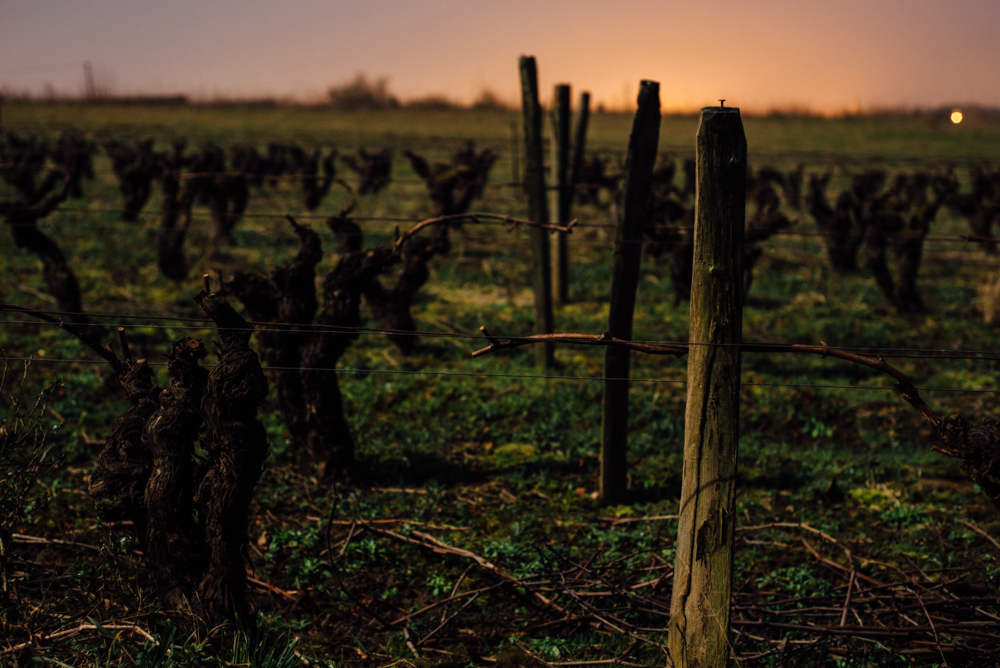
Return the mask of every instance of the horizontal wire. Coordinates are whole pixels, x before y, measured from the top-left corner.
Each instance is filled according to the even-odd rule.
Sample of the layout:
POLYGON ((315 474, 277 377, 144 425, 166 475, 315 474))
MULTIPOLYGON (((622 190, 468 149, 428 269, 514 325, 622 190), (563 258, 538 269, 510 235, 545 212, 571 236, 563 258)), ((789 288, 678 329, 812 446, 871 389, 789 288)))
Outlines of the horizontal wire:
MULTIPOLYGON (((329 372, 343 373, 467 377, 594 381, 623 381, 631 383, 672 384, 687 384, 688 380, 649 378, 612 378, 601 376, 593 376, 459 372, 370 368, 327 367, 274 367, 261 365, 262 370, 281 371, 329 372)), ((833 389, 860 391, 899 391, 893 386, 879 386, 791 383, 742 382, 740 386, 753 387, 771 387, 833 389)), ((7 356, 0 358, 12 361, 64 364, 106 364, 101 360, 57 358, 16 357, 7 356)), ((942 392, 966 394, 1000 394, 1000 389, 978 388, 959 388, 917 387, 920 392, 942 392)), ((167 362, 146 362, 151 366, 167 366, 167 362)), ((204 368, 213 368, 217 365, 205 364, 204 368)))
MULTIPOLYGON (((863 236, 863 234, 852 230, 833 232, 783 229, 771 233, 772 235, 818 237, 838 236, 842 237, 863 236)), ((100 208, 60 207, 53 213, 88 214, 121 214, 123 208, 100 208)), ((346 215, 353 220, 400 222, 422 222, 422 218, 410 217, 374 216, 346 215)), ((694 229, 690 226, 654 224, 646 228, 651 231, 669 231, 690 232, 694 229)), ((282 218, 291 212, 287 211, 277 213, 257 212, 242 212, 239 218, 282 218)), ((798 209, 793 211, 801 216, 791 221, 794 226, 801 223, 816 224, 816 219, 805 210, 798 209)), ((141 217, 161 217, 166 211, 162 209, 149 209, 145 207, 134 213, 141 217)), ((924 239, 931 240, 955 239, 969 241, 963 237, 974 235, 938 235, 928 234, 924 239)), ((311 219, 325 219, 337 214, 298 213, 294 214, 296 218, 311 219)), ((199 216, 212 216, 211 209, 191 209, 189 214, 199 216)), ((260 194, 273 201, 275 195, 292 196, 291 192, 272 193, 263 189, 260 194)), ((577 223, 578 227, 589 226, 616 227, 616 223, 577 223)), ((969 221, 969 217, 953 213, 952 220, 969 221)), ((477 224, 503 224, 502 221, 482 220, 477 224)), ((184 213, 178 209, 166 212, 177 215, 184 213)), ((497 183, 504 186, 522 185, 518 183, 497 183)), ((548 189, 557 190, 556 185, 548 189)), ((118 221, 127 224, 128 221, 118 221)))
MULTIPOLYGON (((953 235, 926 235, 923 242, 975 244, 986 242, 1000 243, 1000 239, 980 238, 972 234, 953 235)), ((851 233, 798 230, 782 230, 771 233, 770 237, 794 237, 822 239, 832 237, 851 236, 851 233)), ((299 214, 246 212, 241 214, 241 218, 270 218, 283 222, 286 215, 291 215, 298 220, 325 220, 337 214, 299 214)), ((412 217, 362 216, 349 215, 344 217, 354 221, 377 222, 414 223, 422 222, 423 218, 412 217)), ((76 214, 81 213, 121 214, 121 209, 103 209, 61 208, 56 213, 76 214)), ((464 220, 462 225, 510 226, 503 220, 464 220)), ((616 229, 616 223, 578 222, 573 228, 595 228, 616 229)), ((681 226, 655 226, 648 231, 678 232, 690 233, 693 228, 681 226)), ((86 221, 44 221, 46 227, 80 226, 86 221)), ((208 210, 191 211, 191 219, 210 219, 213 214, 208 210)), ((262 234, 274 231, 258 228, 236 227, 236 232, 262 234)), ((142 218, 162 217, 163 211, 141 211, 136 214, 142 218)), ((126 221, 113 221, 113 226, 132 229, 137 226, 126 221)), ((392 235, 392 232, 372 230, 360 233, 374 235, 392 235)), ((824 248, 849 249, 854 246, 834 246, 824 245, 824 248)), ((623 243, 648 243, 648 239, 623 243)), ((883 236, 890 241, 894 235, 888 233, 883 236)), ((566 237, 571 240, 580 239, 570 234, 566 237)), ((771 240, 764 239, 753 243, 761 244, 771 240)), ((289 233, 289 241, 294 240, 289 233)), ((473 238, 477 235, 466 235, 473 238)), ((106 222, 100 225, 110 225, 106 222)), ((973 248, 977 252, 981 249, 973 248)))
MULTIPOLYGON (((277 174, 258 173, 233 169, 218 171, 190 172, 180 171, 182 180, 198 178, 231 177, 243 177, 250 181, 261 180, 269 184, 275 181, 293 181, 311 180, 320 181, 330 176, 323 172, 312 174, 297 173, 293 171, 277 174)), ((84 178, 91 181, 95 176, 112 175, 117 177, 118 173, 110 168, 91 169, 84 178)), ((36 164, 16 166, 38 172, 65 168, 57 163, 51 167, 36 164)), ((53 153, 71 154, 76 153, 87 153, 85 151, 49 146, 45 155, 50 158, 53 153)), ((395 183, 425 185, 425 180, 418 179, 390 177, 390 182, 395 183)), ((862 157, 850 157, 834 154, 839 162, 869 163, 870 159, 862 157)), ((576 183, 573 187, 591 189, 603 189, 606 184, 596 183, 576 183)), ((969 168, 988 162, 987 158, 963 158, 969 168)), ((113 161, 115 156, 100 150, 91 152, 92 157, 113 161)), ((393 157, 390 162, 391 168, 401 164, 404 169, 410 165, 410 161, 403 158, 393 157)), ((899 158, 880 162, 922 163, 922 158, 899 158)), ((485 183, 480 185, 524 186, 520 181, 485 183)), ((925 164, 929 166, 942 166, 938 163, 950 163, 955 161, 951 159, 932 159, 925 164)), ((603 156, 609 154, 608 150, 592 150, 587 152, 603 156)), ((201 154, 196 148, 188 153, 184 157, 195 157, 201 154)), ((269 155, 262 153, 257 157, 265 163, 270 160, 269 155)), ((606 176, 613 178, 624 176, 616 170, 606 176)), ((357 176, 358 172, 349 167, 344 171, 352 176, 357 176)), ((499 149, 498 157, 509 151, 506 147, 499 149)), ((293 168, 296 161, 286 158, 286 163, 293 168)), ((486 146, 485 149, 497 152, 497 146, 486 146)), ((151 180, 158 182, 160 175, 150 175, 151 180)), ((552 169, 552 165, 548 163, 543 166, 547 172, 552 169)), ((626 155, 626 151, 612 151, 622 155, 626 155)), ((356 157, 351 153, 344 153, 345 157, 356 157)), ((673 152, 667 151, 660 155, 673 155, 673 152)), ((801 189, 801 196, 805 198, 805 188, 801 189)), ((19 147, 13 147, 12 152, 20 151, 19 147)), ((178 169, 166 168, 165 171, 178 171, 178 169)), ((136 158, 156 156, 143 156, 137 153, 136 158)), ((677 173, 683 176, 682 170, 678 169, 677 173)), ((14 166, 13 162, 3 166, 14 166)), ((771 165, 761 165, 763 169, 771 165)), ((127 151, 133 149, 126 146, 127 151)), ((338 154, 333 157, 342 157, 338 154)))
MULTIPOLYGON (((291 215, 298 220, 324 220, 337 215, 333 213, 326 214, 308 213, 297 213, 287 210, 279 213, 247 212, 240 214, 240 218, 273 218, 286 224, 285 215, 291 215)), ((343 217, 354 221, 389 222, 408 222, 416 224, 426 219, 418 217, 368 216, 348 215, 343 217)), ((89 213, 112 214, 121 214, 122 208, 70 208, 66 207, 57 209, 54 213, 84 214, 89 213)), ((145 218, 160 217, 164 214, 164 210, 144 210, 136 212, 137 216, 145 218)), ((210 217, 214 214, 208 209, 202 209, 189 212, 194 217, 210 217)), ((485 219, 472 223, 468 224, 499 225, 507 224, 502 221, 485 219)), ((87 221, 60 221, 59 224, 72 225, 79 225, 87 221)), ((120 225, 134 228, 135 225, 126 221, 114 221, 120 225)), ((170 212, 179 216, 184 214, 179 210, 170 212)))
MULTIPOLYGON (((530 374, 503 374, 476 372, 454 372, 417 370, 323 367, 303 367, 267 366, 261 365, 262 370, 283 371, 307 371, 311 372, 376 373, 406 375, 454 376, 467 377, 510 378, 595 381, 600 380, 614 380, 634 382, 687 384, 686 380, 646 378, 606 378, 599 376, 585 376, 530 374)), ((104 360, 0 356, 0 360, 47 363, 86 364, 106 364, 104 360)), ((152 366, 167 366, 168 362, 150 362, 146 363, 152 366)), ((205 364, 205 368, 213 368, 217 365, 205 364)))
MULTIPOLYGON (((993 243, 1000 246, 1000 238, 989 240, 968 239, 961 237, 932 239, 926 242, 922 249, 926 255, 937 252, 962 253, 980 261, 987 267, 1000 262, 1000 256, 989 254, 981 245, 985 243, 993 243)), ((755 241, 747 245, 780 251, 802 251, 805 255, 794 258, 805 262, 814 260, 813 255, 830 250, 855 250, 857 255, 859 276, 867 276, 862 262, 866 246, 855 247, 824 244, 820 247, 809 247, 786 238, 770 238, 755 241)), ((268 242, 287 241, 289 249, 301 243, 290 230, 238 227, 232 232, 237 236, 253 235, 268 242)), ((357 237, 374 239, 396 239, 395 231, 383 230, 363 230, 359 232, 333 232, 321 228, 315 230, 322 238, 357 237)), ((502 238, 507 244, 506 238, 491 234, 476 234, 465 231, 458 237, 454 238, 452 242, 479 243, 493 243, 502 238)), ((604 243, 609 251, 613 250, 613 241, 588 238, 570 233, 566 237, 569 243, 575 246, 604 243)), ((663 261, 671 257, 673 249, 668 247, 659 252, 649 251, 648 257, 663 261)), ((649 245, 655 248, 656 240, 642 239, 631 241, 617 241, 620 246, 649 245)), ((611 225, 591 225, 584 223, 574 225, 572 229, 580 229, 615 226, 611 225)), ((236 246, 243 250, 259 250, 262 246, 257 246, 252 242, 236 246)), ((68 222, 44 225, 51 228, 72 228, 73 222, 68 222)), ((886 246, 887 253, 894 249, 891 241, 886 246)), ((119 227, 127 227, 128 223, 115 224, 119 227)), ((494 260, 503 260, 505 256, 499 255, 494 260)), ((526 239, 522 241, 526 245, 531 242, 526 239)), ((447 257, 441 257, 441 261, 447 262, 447 257)), ((298 220, 301 216, 293 216, 298 220)))
MULTIPOLYGON (((342 325, 326 325, 319 323, 301 323, 262 321, 247 321, 253 326, 275 327, 275 331, 307 333, 321 331, 328 331, 336 333, 379 333, 435 337, 440 338, 464 338, 486 340, 482 334, 432 331, 417 331, 342 325)), ((126 318, 132 320, 167 321, 205 323, 209 327, 192 327, 189 329, 225 329, 211 326, 212 320, 206 317, 168 316, 141 314, 118 314, 99 312, 72 312, 53 310, 31 309, 36 313, 49 316, 72 316, 126 318)), ((970 355, 989 355, 1000 354, 998 350, 969 350, 877 347, 851 347, 829 346, 840 350, 859 352, 954 353, 962 353, 970 355)), ((123 326, 155 328, 151 325, 137 325, 130 323, 67 323, 76 326, 105 326, 114 327, 123 326)), ((635 340, 630 342, 655 345, 691 345, 688 341, 635 340)), ((40 320, 9 320, 0 322, 57 326, 61 324, 40 320)), ((694 345, 728 347, 755 344, 751 342, 733 343, 703 342, 694 345)), ((0 311, 15 313, 20 312, 12 308, 5 308, 0 303, 0 311)), ((493 336, 499 338, 525 339, 525 336, 493 336)), ((762 342, 757 345, 773 345, 773 342, 762 342)), ((172 327, 180 330, 184 327, 172 327)))
MULTIPOLYGON (((402 330, 385 328, 326 325, 318 323, 249 322, 256 332, 265 332, 279 334, 307 333, 332 334, 369 334, 389 336, 408 336, 420 338, 441 338, 468 339, 483 342, 490 341, 482 334, 414 330, 402 330)), ((872 347, 842 347, 833 345, 828 347, 839 350, 902 359, 950 359, 980 361, 1000 361, 1000 351, 872 347)), ((95 327, 134 328, 172 330, 210 330, 224 331, 238 328, 220 328, 212 326, 210 318, 132 315, 97 313, 76 313, 35 310, 42 315, 83 315, 97 317, 112 317, 143 320, 205 323, 205 326, 155 325, 115 322, 69 323, 76 327, 95 327)), ((754 352, 755 347, 773 346, 775 342, 751 342, 731 343, 668 341, 636 339, 630 342, 639 344, 669 346, 740 347, 746 352, 754 352)), ((22 320, 0 320, 0 324, 46 325, 60 327, 61 323, 26 319, 22 320)), ((559 340, 553 338, 552 343, 565 343, 603 347, 599 344, 573 339, 559 340)), ((492 336, 497 339, 524 340, 524 336, 492 336)), ((768 351, 768 354, 788 354, 783 351, 768 351)), ((14 310, 0 308, 9 312, 14 310)))
MULTIPOLYGON (((982 246, 988 242, 1000 246, 1000 238, 991 239, 967 238, 964 234, 956 237, 941 237, 925 239, 924 253, 932 253, 936 250, 968 254, 973 258, 978 258, 987 264, 995 263, 1000 256, 988 254, 982 246), (950 247, 954 244, 960 248, 950 247)), ((777 233, 771 238, 758 240, 749 244, 767 249, 801 251, 813 254, 831 250, 855 250, 859 257, 864 255, 866 246, 846 246, 825 244, 817 248, 806 247, 781 233, 777 233)), ((233 229, 234 235, 264 237, 268 241, 286 240, 290 247, 301 243, 290 230, 282 228, 260 228, 240 226, 233 229)), ((395 239, 395 230, 363 230, 359 232, 333 232, 318 227, 315 231, 323 237, 358 237, 376 239, 395 239)), ((465 231, 456 240, 470 243, 483 242, 496 242, 499 237, 494 234, 476 234, 465 231)), ((575 246, 598 243, 602 241, 570 233, 566 235, 568 242, 575 246)), ((638 245, 657 245, 655 238, 613 242, 623 246, 638 245)), ((72 221, 44 222, 45 228, 73 228, 76 224, 72 221)), ((572 229, 614 228, 615 224, 599 224, 577 223, 572 229)), ((105 230, 112 225, 118 228, 135 227, 123 221, 110 224, 104 223, 100 227, 105 230)), ((414 223, 415 219, 371 218, 377 221, 414 223)), ((668 258, 674 250, 668 247, 659 253, 649 253, 656 258, 668 258)), ((801 234, 799 238, 821 237, 821 234, 801 234)), ((238 246, 246 250, 252 250, 259 247, 252 245, 238 246)), ((885 250, 891 251, 893 247, 890 236, 885 250)), ((608 251, 612 250, 612 240, 606 239, 608 251)), ((367 219, 360 217, 351 220, 362 221, 367 219)), ((296 221, 306 217, 295 215, 296 221)), ((864 268, 859 261, 859 270, 864 268)), ((495 225, 505 225, 499 221, 495 225)))

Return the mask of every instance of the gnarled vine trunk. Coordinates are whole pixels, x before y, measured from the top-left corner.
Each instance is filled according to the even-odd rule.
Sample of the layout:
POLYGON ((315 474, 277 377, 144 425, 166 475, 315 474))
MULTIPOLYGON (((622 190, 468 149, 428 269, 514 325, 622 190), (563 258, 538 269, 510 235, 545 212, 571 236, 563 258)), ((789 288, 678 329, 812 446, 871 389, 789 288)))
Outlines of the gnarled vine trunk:
POLYGON ((248 345, 253 328, 219 295, 202 292, 195 299, 217 326, 222 340, 221 358, 211 373, 198 364, 207 354, 201 342, 190 338, 177 339, 168 358, 169 386, 162 391, 153 384, 151 371, 145 360, 132 360, 122 335, 123 362, 108 354, 132 405, 114 423, 91 480, 90 492, 105 520, 131 519, 164 608, 182 630, 207 634, 219 627, 236 624, 251 631, 256 625, 246 594, 246 568, 244 562, 249 505, 268 450, 266 435, 256 413, 268 390, 257 356, 248 345), (200 438, 206 454, 202 464, 196 462, 195 448, 200 438))

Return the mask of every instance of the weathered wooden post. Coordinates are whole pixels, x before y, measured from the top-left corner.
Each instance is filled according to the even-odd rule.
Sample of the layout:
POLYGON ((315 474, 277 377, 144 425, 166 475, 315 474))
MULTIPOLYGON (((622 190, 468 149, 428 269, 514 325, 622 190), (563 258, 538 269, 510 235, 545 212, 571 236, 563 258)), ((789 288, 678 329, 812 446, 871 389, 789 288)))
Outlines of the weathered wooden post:
MULTIPOLYGON (((646 222, 653 170, 657 154, 661 116, 660 112, 659 83, 642 80, 638 97, 638 109, 635 115, 627 153, 623 202, 616 232, 608 334, 615 338, 630 339, 632 335, 633 315, 639 276, 642 228, 646 222)), ((600 495, 604 503, 621 503, 627 494, 627 448, 630 353, 628 349, 608 346, 605 353, 605 371, 603 385, 600 495)))
POLYGON ((83 65, 84 69, 85 89, 86 100, 89 102, 93 102, 97 96, 94 80, 92 66, 89 61, 84 61, 83 65))
MULTIPOLYGON (((557 83, 554 90, 554 100, 552 114, 553 138, 553 157, 552 164, 554 172, 556 213, 556 219, 561 225, 570 222, 570 211, 573 193, 570 185, 571 127, 570 85, 557 83)), ((555 303, 561 305, 568 303, 568 247, 567 232, 557 232, 553 265, 553 282, 555 303)))
POLYGON ((520 139, 516 121, 511 121, 510 126, 510 159, 511 181, 517 183, 521 181, 520 170, 520 139))
POLYGON ((668 642, 671 665, 677 668, 705 668, 726 666, 730 652, 729 627, 735 512, 735 489, 738 433, 742 307, 742 253, 745 216, 745 184, 747 149, 739 109, 719 107, 702 108, 697 138, 697 176, 693 272, 692 279, 683 476, 668 642))
MULTIPOLYGON (((525 146, 525 186, 528 197, 530 219, 537 222, 548 222, 548 210, 546 198, 542 133, 542 112, 538 99, 537 71, 535 57, 522 56, 520 60, 525 146)), ((539 227, 531 230, 533 258, 533 275, 535 310, 535 332, 539 334, 552 333, 553 329, 549 232, 539 227)), ((537 366, 548 369, 554 367, 554 343, 545 343, 535 346, 537 366)))
POLYGON ((589 121, 589 117, 590 111, 589 107, 590 101, 590 96, 589 92, 583 92, 581 96, 580 106, 574 136, 573 151, 571 161, 571 177, 570 175, 571 199, 575 192, 574 188, 579 183, 580 175, 584 158, 586 145, 586 137, 589 121))

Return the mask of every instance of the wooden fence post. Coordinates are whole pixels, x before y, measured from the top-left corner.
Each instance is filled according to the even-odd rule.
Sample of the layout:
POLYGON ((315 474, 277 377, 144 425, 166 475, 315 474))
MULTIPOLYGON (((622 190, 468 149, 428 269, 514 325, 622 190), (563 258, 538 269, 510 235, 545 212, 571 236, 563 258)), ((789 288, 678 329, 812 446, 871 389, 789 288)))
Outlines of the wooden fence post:
MULTIPOLYGON (((530 219, 537 222, 548 223, 548 210, 546 198, 542 133, 542 113, 538 98, 537 69, 534 57, 522 56, 520 60, 525 146, 525 185, 528 197, 530 219)), ((553 333, 553 327, 549 231, 539 228, 532 228, 531 233, 534 266, 533 275, 535 310, 535 334, 553 333)), ((535 345, 536 365, 546 369, 554 368, 554 343, 535 345)))
MULTIPOLYGON (((552 114, 553 138, 553 158, 552 163, 554 171, 556 212, 556 219, 561 225, 570 222, 570 210, 573 194, 570 183, 571 133, 571 119, 570 86, 566 84, 556 84, 554 91, 554 100, 552 114)), ((553 259, 553 282, 555 303, 561 305, 568 303, 568 246, 567 233, 557 232, 555 236, 556 243, 553 259)))
POLYGON ((89 61, 84 61, 83 66, 84 70, 85 92, 86 100, 93 103, 97 96, 94 80, 92 66, 89 61))
MULTIPOLYGON (((659 83, 651 81, 641 81, 637 107, 627 152, 623 202, 616 230, 608 334, 615 338, 630 339, 632 335, 633 315, 639 276, 642 228, 646 222, 654 166, 657 154, 661 116, 660 112, 659 83)), ((603 385, 600 496, 605 503, 621 503, 627 494, 627 447, 630 350, 619 347, 607 347, 605 354, 605 369, 603 385)))
POLYGON ((521 181, 520 170, 520 141, 517 124, 513 120, 510 125, 510 159, 511 181, 517 183, 521 181))
POLYGON ((692 278, 683 476, 668 641, 670 664, 676 668, 713 668, 727 665, 730 651, 729 630, 735 512, 735 499, 740 385, 742 308, 742 263, 747 145, 738 108, 709 107, 702 109, 697 136, 697 181, 694 244, 694 268, 692 278))
POLYGON ((583 92, 581 96, 580 108, 574 135, 573 151, 571 160, 570 177, 570 193, 571 202, 575 191, 575 187, 579 182, 586 146, 586 137, 589 121, 590 92, 583 92))

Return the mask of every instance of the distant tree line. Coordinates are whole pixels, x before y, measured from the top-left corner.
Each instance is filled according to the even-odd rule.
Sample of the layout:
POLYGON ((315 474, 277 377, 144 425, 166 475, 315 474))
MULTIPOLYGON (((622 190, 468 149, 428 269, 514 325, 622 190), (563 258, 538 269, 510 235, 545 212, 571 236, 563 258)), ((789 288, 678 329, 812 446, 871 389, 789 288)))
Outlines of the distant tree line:
POLYGON ((336 110, 349 111, 380 109, 409 108, 434 110, 463 108, 467 106, 474 109, 510 109, 511 105, 501 99, 499 95, 486 87, 471 105, 464 105, 441 94, 432 94, 404 101, 389 89, 389 78, 385 76, 372 78, 363 73, 358 73, 353 79, 329 88, 327 92, 328 102, 336 110))

